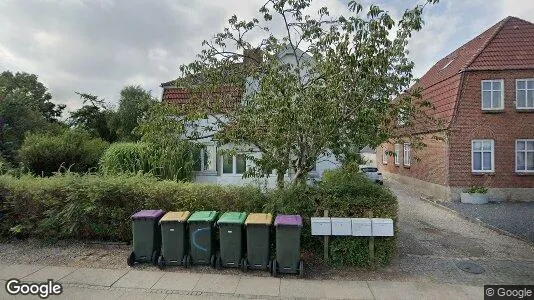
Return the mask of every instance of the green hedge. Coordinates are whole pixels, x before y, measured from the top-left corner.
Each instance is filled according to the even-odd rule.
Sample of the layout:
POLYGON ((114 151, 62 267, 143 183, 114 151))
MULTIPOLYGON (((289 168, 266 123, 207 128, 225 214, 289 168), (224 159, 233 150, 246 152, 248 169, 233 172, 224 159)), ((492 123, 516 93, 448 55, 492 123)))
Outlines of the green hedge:
MULTIPOLYGON (((23 176, 19 179, 5 175, 0 177, 0 212, 4 215, 0 225, 0 234, 10 235, 64 238, 119 240, 126 241, 131 238, 129 216, 141 209, 160 208, 166 210, 203 210, 265 212, 303 215, 305 225, 303 229, 302 248, 319 256, 322 252, 322 238, 310 236, 309 216, 322 216, 324 209, 329 209, 331 216, 364 216, 370 208, 375 216, 396 218, 397 201, 395 197, 386 189, 368 181, 359 174, 347 174, 343 171, 336 171, 326 174, 324 181, 313 187, 300 186, 263 193, 256 187, 240 187, 211 185, 158 180, 147 175, 129 176, 124 175, 108 176, 65 174, 46 178, 23 176)), ((337 238, 333 237, 330 245, 331 261, 335 265, 369 266, 367 238, 337 238)), ((394 238, 375 238, 377 265, 386 265, 395 254, 396 244, 394 238)))

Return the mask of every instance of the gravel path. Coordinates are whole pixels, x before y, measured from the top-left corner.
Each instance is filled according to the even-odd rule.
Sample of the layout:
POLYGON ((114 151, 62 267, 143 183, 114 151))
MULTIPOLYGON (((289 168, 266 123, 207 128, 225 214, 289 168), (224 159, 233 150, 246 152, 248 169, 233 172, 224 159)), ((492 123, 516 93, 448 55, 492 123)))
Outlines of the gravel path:
POLYGON ((441 204, 455 210, 456 211, 465 216, 478 219, 488 224, 516 235, 524 238, 534 243, 534 202, 522 203, 512 203, 508 202, 494 203, 490 203, 483 205, 479 205, 467 204, 459 202, 442 202, 441 204))
MULTIPOLYGON (((348 267, 332 268, 305 256, 307 277, 313 279, 362 280, 368 281, 382 280, 456 283, 477 285, 490 284, 531 284, 534 280, 534 247, 523 241, 497 233, 478 224, 467 221, 454 213, 421 200, 419 195, 396 183, 387 183, 399 200, 398 239, 398 254, 389 267, 371 270, 348 267), (475 275, 460 270, 455 264, 465 261, 472 261, 486 269, 483 274, 475 275)), ((22 241, 16 240, 0 244, 0 264, 37 264, 42 265, 122 269, 126 267, 126 259, 132 246, 121 244, 105 244, 85 243, 78 241, 62 241, 52 244, 48 244, 31 239, 22 241)), ((167 268, 165 272, 184 272, 242 274, 240 270, 232 269, 215 270, 204 266, 196 266, 189 270, 177 267, 167 268)), ((255 271, 247 273, 251 276, 268 276, 268 272, 255 271)), ((135 267, 142 270, 156 270, 153 266, 146 264, 135 267)))

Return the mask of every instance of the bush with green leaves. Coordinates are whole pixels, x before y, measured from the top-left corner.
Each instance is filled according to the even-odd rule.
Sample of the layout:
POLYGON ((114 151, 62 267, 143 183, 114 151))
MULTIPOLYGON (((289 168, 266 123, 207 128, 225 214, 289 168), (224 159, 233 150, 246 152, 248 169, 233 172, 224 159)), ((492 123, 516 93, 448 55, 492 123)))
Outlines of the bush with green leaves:
POLYGON ((190 180, 193 176, 195 156, 199 153, 198 148, 194 144, 183 141, 175 143, 172 147, 163 147, 154 143, 140 142, 134 143, 130 142, 126 143, 116 143, 111 145, 104 154, 100 161, 100 167, 102 172, 107 175, 128 174, 135 174, 140 173, 153 175, 160 179, 165 179, 177 181, 182 180, 190 180))
POLYGON ((466 189, 465 192, 471 194, 478 193, 482 194, 486 194, 488 192, 488 188, 483 186, 478 186, 474 185, 466 189))
POLYGON ((96 171, 101 156, 109 145, 108 143, 98 138, 94 138, 85 131, 76 129, 65 129, 58 133, 49 132, 43 133, 31 133, 27 134, 19 152, 20 161, 33 172, 38 175, 51 176, 54 172, 58 172, 62 167, 73 172, 85 172, 96 171))
MULTIPOLYGON (((344 216, 365 217, 370 209, 375 217, 390 217, 396 220, 397 203, 395 198, 386 188, 374 184, 359 174, 341 170, 327 173, 323 182, 316 186, 296 186, 263 192, 257 187, 225 186, 161 180, 148 174, 128 175, 84 175, 67 173, 45 178, 24 175, 19 178, 6 175, 0 176, 0 211, 6 218, 0 222, 0 235, 9 235, 63 238, 97 239, 127 241, 131 239, 130 216, 135 212, 142 209, 186 210, 195 211, 201 210, 263 212, 278 214, 301 214, 304 219, 302 249, 319 256, 322 252, 322 238, 311 236, 310 227, 310 217, 323 215, 323 209, 329 209, 331 216, 344 216)), ((370 262, 367 238, 352 238, 332 237, 330 247, 330 257, 333 265, 352 265, 364 267, 387 264, 396 253, 395 238, 375 238, 375 263, 370 262)))

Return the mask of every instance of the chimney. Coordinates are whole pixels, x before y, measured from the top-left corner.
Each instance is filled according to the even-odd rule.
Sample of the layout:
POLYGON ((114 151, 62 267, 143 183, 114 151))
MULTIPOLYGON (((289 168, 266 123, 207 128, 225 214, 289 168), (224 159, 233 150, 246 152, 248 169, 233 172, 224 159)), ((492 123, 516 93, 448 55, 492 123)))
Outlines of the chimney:
POLYGON ((261 49, 259 48, 253 48, 251 49, 244 49, 243 51, 244 59, 243 57, 243 62, 245 65, 250 64, 261 64, 263 61, 263 54, 261 49))

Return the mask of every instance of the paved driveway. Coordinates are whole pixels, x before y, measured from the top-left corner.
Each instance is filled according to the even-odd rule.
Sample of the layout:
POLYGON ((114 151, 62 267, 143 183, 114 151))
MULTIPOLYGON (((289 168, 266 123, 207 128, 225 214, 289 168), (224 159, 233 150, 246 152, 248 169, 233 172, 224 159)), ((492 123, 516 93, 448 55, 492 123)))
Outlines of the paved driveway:
POLYGON ((428 279, 443 282, 468 282, 472 284, 505 283, 512 284, 526 284, 534 282, 534 247, 526 242, 498 233, 479 224, 468 221, 454 213, 429 203, 420 199, 420 195, 395 182, 387 183, 399 199, 398 244, 399 258, 393 265, 401 269, 404 274, 410 274, 414 277, 420 276, 421 280, 428 279), (473 262, 483 267, 486 272, 477 275, 461 271, 456 264, 463 261, 473 262))
POLYGON ((534 202, 518 203, 503 202, 499 203, 490 203, 483 205, 479 205, 467 204, 459 202, 443 202, 441 204, 454 210, 467 217, 478 219, 488 224, 516 235, 521 237, 534 243, 534 202))

